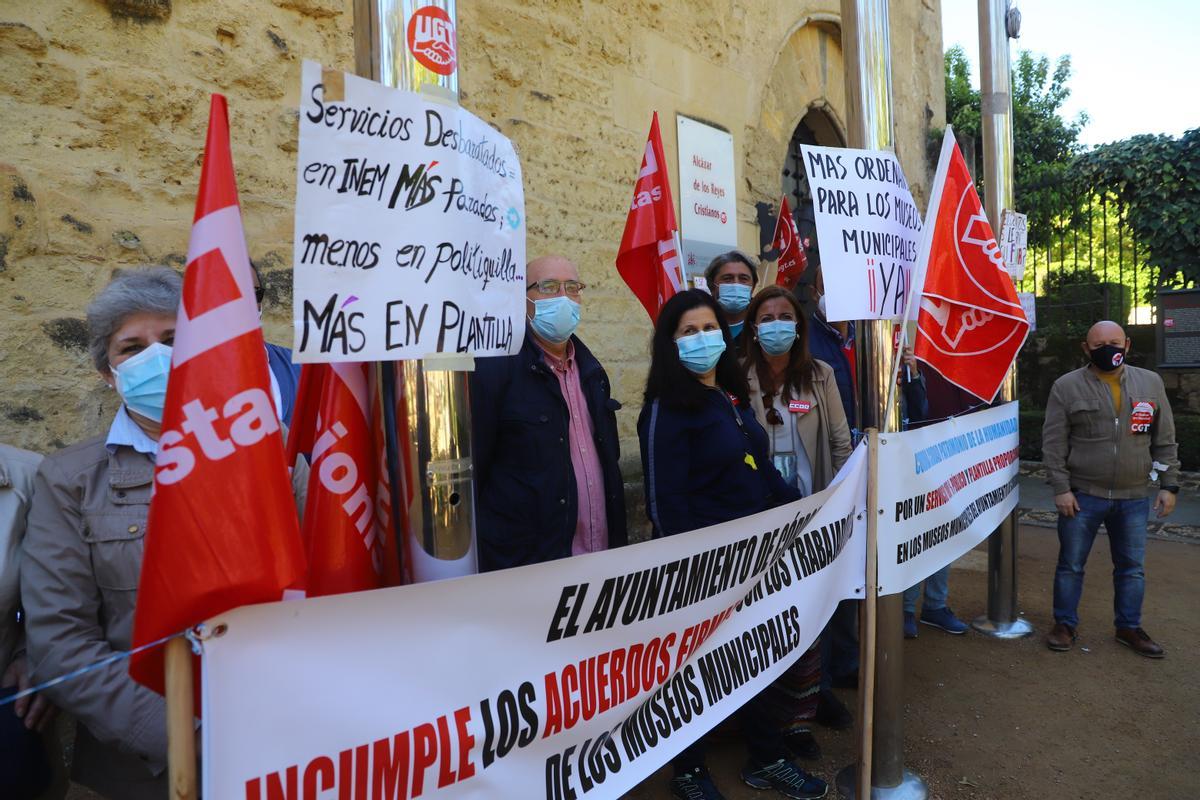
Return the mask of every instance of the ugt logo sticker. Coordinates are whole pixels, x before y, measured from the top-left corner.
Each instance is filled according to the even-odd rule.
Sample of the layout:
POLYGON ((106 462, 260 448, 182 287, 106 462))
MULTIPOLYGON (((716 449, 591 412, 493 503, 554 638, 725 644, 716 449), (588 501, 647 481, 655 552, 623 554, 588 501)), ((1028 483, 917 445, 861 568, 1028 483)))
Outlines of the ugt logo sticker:
POLYGON ((456 30, 446 11, 435 6, 424 6, 414 11, 407 27, 407 45, 414 58, 423 66, 440 75, 447 76, 452 75, 456 69, 456 30))

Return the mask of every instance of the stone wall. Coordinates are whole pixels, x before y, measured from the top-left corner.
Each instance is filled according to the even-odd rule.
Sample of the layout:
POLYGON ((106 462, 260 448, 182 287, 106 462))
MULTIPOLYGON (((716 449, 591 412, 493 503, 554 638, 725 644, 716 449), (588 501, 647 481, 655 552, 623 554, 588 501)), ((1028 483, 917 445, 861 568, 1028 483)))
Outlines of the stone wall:
MULTIPOLYGON (((291 216, 299 62, 307 56, 344 69, 352 66, 352 0, 210 0, 204 3, 152 0, 23 0, 0 8, 0 142, 0 440, 43 451, 103 430, 115 400, 90 369, 83 350, 82 308, 114 267, 155 262, 183 266, 210 91, 222 91, 229 97, 234 152, 251 255, 266 271, 268 337, 285 342, 290 300, 291 216)), ((675 112, 715 122, 734 133, 740 245, 752 253, 758 248, 755 202, 777 203, 781 171, 792 130, 810 108, 821 108, 840 127, 846 118, 837 0, 762 0, 756 3, 557 0, 459 2, 462 103, 516 141, 525 169, 530 255, 559 250, 576 259, 589 286, 580 332, 607 366, 624 409, 619 415, 626 473, 634 482, 640 472, 635 430, 651 326, 612 266, 652 111, 658 110, 674 183, 675 112)), ((944 124, 940 5, 934 0, 899 0, 891 4, 897 150, 922 207, 932 171, 926 148, 930 128, 944 124)))

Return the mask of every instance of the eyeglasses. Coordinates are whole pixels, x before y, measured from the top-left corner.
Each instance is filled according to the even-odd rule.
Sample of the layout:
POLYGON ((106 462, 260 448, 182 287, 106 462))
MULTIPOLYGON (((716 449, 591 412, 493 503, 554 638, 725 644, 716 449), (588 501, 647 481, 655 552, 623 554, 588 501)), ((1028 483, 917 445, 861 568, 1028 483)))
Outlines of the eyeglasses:
POLYGON ((766 418, 768 423, 774 426, 778 426, 783 425, 784 421, 782 416, 778 409, 773 406, 766 410, 766 418))
POLYGON ((261 304, 265 296, 265 287, 259 286, 254 288, 254 295, 257 303, 261 304))
POLYGON ((576 280, 563 281, 556 279, 546 279, 526 285, 528 290, 536 287, 539 293, 545 296, 552 296, 557 295, 563 290, 569 297, 579 297, 586 288, 586 284, 576 280))

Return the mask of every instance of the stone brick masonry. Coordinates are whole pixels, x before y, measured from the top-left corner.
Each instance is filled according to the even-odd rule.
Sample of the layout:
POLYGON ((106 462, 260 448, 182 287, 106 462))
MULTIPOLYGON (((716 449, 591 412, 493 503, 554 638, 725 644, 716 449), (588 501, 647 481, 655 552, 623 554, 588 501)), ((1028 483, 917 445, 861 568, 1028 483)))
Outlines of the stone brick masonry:
MULTIPOLYGON (((235 159, 251 256, 266 274, 268 339, 289 340, 290 269, 299 65, 306 56, 346 70, 353 66, 353 0, 106 0, 15 0, 0 7, 0 303, 0 441, 47 451, 103 430, 116 402, 86 362, 82 308, 115 267, 157 263, 183 267, 199 171, 209 92, 222 91, 229 99, 235 159)), ((739 233, 744 250, 756 251, 755 202, 777 203, 790 133, 809 108, 819 108, 844 128, 845 104, 836 0, 681 1, 466 0, 458 4, 462 103, 515 141, 525 168, 530 255, 559 250, 576 259, 589 286, 580 332, 605 363, 624 409, 619 415, 626 474, 637 498, 640 468, 635 429, 648 348, 650 322, 614 272, 613 261, 651 113, 659 110, 669 162, 674 160, 675 112, 710 120, 734 133, 739 233)), ((897 149, 922 208, 931 171, 925 143, 944 117, 940 7, 936 0, 893 0, 892 38, 897 149)))

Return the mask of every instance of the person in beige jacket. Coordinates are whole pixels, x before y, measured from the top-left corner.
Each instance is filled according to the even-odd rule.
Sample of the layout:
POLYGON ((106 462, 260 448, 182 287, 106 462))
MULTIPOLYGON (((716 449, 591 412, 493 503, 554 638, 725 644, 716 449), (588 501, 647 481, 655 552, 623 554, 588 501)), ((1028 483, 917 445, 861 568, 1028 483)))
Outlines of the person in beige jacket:
POLYGON ((1147 658, 1162 658, 1165 652, 1140 626, 1145 583, 1144 558, 1149 510, 1148 483, 1160 482, 1153 508, 1161 519, 1172 512, 1179 489, 1179 464, 1172 412, 1159 374, 1124 364, 1129 342, 1120 324, 1102 320, 1091 327, 1082 348, 1091 363, 1060 377, 1053 385, 1046 407, 1042 442, 1043 460, 1058 512, 1059 556, 1054 579, 1053 608, 1055 624, 1045 640, 1050 650, 1068 651, 1075 640, 1085 565, 1100 524, 1105 524, 1113 565, 1115 635, 1118 642, 1147 658))
MULTIPOLYGON (((123 400, 106 434, 75 444, 45 458, 36 475, 21 568, 21 598, 25 609, 27 650, 33 679, 39 683, 97 664, 110 656, 129 651, 163 408, 183 279, 167 266, 118 271, 87 308, 90 356, 101 377, 123 400)), ((118 659, 46 689, 51 701, 78 720, 71 777, 112 800, 162 800, 168 796, 164 698, 130 679, 127 660, 118 659)), ((302 459, 292 474, 298 508, 303 508, 309 470, 302 459)))
MULTIPOLYGON (((851 435, 832 366, 809 356, 806 325, 799 304, 791 292, 779 286, 768 286, 755 295, 748 308, 743 360, 753 412, 767 434, 770 457, 785 481, 807 496, 826 488, 852 453, 851 435)), ((821 637, 789 670, 767 689, 789 748, 797 758, 819 759, 820 749, 811 730, 821 699, 821 637)))

